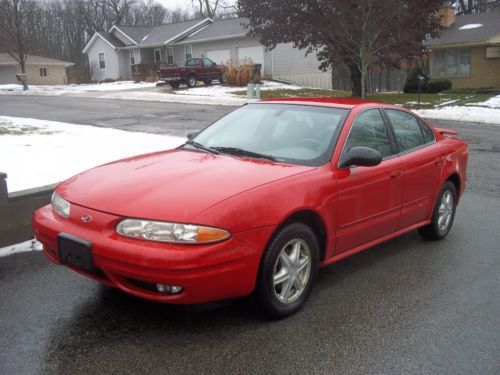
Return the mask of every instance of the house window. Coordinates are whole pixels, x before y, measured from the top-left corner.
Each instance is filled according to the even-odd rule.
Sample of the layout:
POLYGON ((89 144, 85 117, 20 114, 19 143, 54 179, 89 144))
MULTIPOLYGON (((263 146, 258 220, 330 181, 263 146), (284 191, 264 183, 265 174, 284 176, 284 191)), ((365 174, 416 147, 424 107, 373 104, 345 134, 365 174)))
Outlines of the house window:
POLYGON ((43 77, 47 77, 48 75, 47 68, 40 68, 40 76, 43 77))
POLYGON ((170 64, 174 64, 174 48, 172 47, 167 47, 167 63, 170 64))
POLYGON ((190 45, 186 45, 185 48, 185 57, 186 59, 190 59, 192 56, 192 46, 190 45))
POLYGON ((136 64, 135 59, 135 50, 130 50, 130 63, 131 65, 135 65, 136 64))
POLYGON ((443 77, 463 77, 470 76, 471 72, 471 49, 447 49, 445 50, 436 50, 434 53, 434 78, 443 77))
POLYGON ((105 62, 104 53, 99 53, 98 56, 99 61, 99 65, 100 69, 105 69, 105 62))
POLYGON ((161 49, 154 49, 154 61, 157 63, 161 61, 161 49))

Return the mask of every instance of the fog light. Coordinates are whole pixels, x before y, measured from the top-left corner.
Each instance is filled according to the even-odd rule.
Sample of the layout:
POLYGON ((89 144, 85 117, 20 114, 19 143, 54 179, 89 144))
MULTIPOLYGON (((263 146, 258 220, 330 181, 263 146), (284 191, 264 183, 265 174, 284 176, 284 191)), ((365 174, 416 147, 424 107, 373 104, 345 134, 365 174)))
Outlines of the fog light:
POLYGON ((180 286, 172 285, 160 284, 156 284, 156 289, 157 287, 158 292, 165 294, 177 294, 179 293, 184 289, 180 286))

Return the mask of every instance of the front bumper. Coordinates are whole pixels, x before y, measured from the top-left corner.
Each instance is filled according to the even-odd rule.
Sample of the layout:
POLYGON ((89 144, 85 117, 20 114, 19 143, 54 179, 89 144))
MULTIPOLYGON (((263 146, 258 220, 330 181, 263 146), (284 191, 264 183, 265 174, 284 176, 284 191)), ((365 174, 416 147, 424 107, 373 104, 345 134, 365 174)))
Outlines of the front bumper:
POLYGON ((266 227, 233 234, 231 238, 220 243, 205 245, 177 245, 130 239, 117 235, 114 227, 123 218, 117 216, 89 209, 72 204, 69 220, 58 217, 48 205, 36 211, 32 221, 35 236, 43 244, 44 254, 56 264, 61 264, 58 254, 57 243, 57 235, 62 232, 92 242, 92 255, 97 271, 93 272, 85 271, 70 265, 67 267, 105 284, 115 287, 135 296, 159 302, 192 304, 209 302, 248 295, 253 291, 262 253, 275 227, 266 227), (157 284, 179 285, 183 287, 182 293, 169 295, 157 292, 154 287, 157 284), (84 215, 90 215, 93 220, 85 224, 79 219, 84 215))

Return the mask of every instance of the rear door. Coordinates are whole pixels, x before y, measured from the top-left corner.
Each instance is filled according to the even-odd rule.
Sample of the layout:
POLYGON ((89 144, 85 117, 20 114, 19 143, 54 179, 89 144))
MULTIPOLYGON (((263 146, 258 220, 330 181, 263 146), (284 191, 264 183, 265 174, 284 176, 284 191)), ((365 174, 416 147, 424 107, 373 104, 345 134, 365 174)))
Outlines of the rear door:
POLYGON ((368 109, 358 115, 352 126, 343 148, 343 154, 355 146, 363 146, 372 148, 379 151, 383 155, 383 160, 379 165, 371 167, 363 167, 357 166, 342 170, 337 170, 338 182, 337 234, 336 253, 347 251, 394 232, 398 226, 400 215, 403 182, 402 178, 403 166, 396 149, 394 140, 384 119, 379 109, 368 109))
POLYGON ((401 220, 399 225, 400 229, 416 224, 430 217, 438 190, 443 158, 442 149, 436 144, 433 131, 420 120, 408 112, 394 109, 385 109, 384 111, 393 130, 397 144, 400 158, 403 164, 404 172, 404 186, 403 190, 401 220))

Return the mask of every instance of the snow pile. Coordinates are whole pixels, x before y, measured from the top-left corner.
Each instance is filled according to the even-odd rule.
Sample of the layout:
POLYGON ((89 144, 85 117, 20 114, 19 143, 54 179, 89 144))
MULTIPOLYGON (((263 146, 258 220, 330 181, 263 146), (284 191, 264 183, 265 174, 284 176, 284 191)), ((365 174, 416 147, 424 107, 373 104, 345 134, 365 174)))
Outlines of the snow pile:
POLYGON ((488 107, 493 108, 500 109, 500 95, 493 97, 488 100, 484 101, 485 102, 467 104, 467 105, 474 106, 488 107))
POLYGON ((1 248, 0 249, 0 257, 11 255, 17 253, 35 251, 41 251, 42 249, 42 244, 39 242, 35 240, 30 240, 24 242, 9 246, 1 248))
POLYGON ((23 91, 22 86, 18 84, 14 84, 0 85, 0 94, 13 94, 13 93, 25 95, 45 95, 56 96, 82 93, 97 92, 107 92, 150 88, 156 86, 156 82, 151 83, 145 82, 136 83, 132 81, 116 81, 118 82, 91 84, 54 85, 53 86, 39 85, 30 85, 28 91, 23 91))
POLYGON ((484 123, 496 125, 500 125, 500 94, 483 102, 467 104, 466 106, 447 106, 435 109, 431 109, 415 110, 414 112, 423 117, 437 119, 456 121, 480 123, 484 123))
POLYGON ((467 24, 462 26, 458 29, 461 30, 465 30, 479 28, 483 26, 483 24, 467 24))
POLYGON ((0 153, 0 171, 7 173, 7 184, 10 192, 52 184, 66 179, 75 174, 98 165, 122 158, 145 153, 171 149, 183 143, 184 138, 124 131, 112 129, 25 118, 0 116, 0 153))
POLYGON ((500 125, 500 109, 477 107, 455 106, 449 106, 438 109, 431 109, 415 110, 414 112, 425 118, 440 119, 454 121, 481 123, 500 125))

